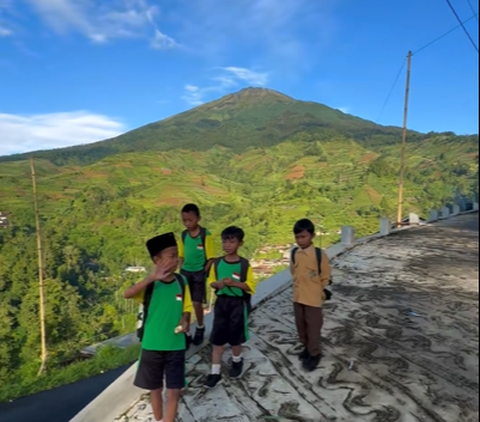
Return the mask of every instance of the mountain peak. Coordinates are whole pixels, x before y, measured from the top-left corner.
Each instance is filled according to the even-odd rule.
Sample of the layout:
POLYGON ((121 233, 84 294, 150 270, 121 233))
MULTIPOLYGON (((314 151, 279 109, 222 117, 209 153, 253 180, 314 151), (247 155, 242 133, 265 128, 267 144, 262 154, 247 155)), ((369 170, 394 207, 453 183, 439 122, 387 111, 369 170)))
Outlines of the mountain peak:
POLYGON ((290 101, 294 99, 286 95, 277 91, 271 89, 259 87, 247 87, 226 96, 231 96, 243 98, 267 98, 270 100, 278 99, 276 100, 288 100, 290 101))

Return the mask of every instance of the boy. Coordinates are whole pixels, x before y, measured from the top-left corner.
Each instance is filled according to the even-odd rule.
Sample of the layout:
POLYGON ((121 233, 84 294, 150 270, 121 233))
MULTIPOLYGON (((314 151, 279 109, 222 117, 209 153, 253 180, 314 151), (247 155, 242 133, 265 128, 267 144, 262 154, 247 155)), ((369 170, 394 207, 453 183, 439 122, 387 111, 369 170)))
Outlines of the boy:
POLYGON ((185 276, 188 282, 189 287, 195 313, 197 325, 196 331, 192 341, 194 345, 199 345, 203 342, 205 329, 204 324, 204 315, 203 304, 206 299, 206 275, 209 269, 214 253, 212 238, 209 231, 199 225, 201 217, 198 206, 194 204, 186 204, 181 211, 182 220, 186 230, 182 232, 181 240, 179 242, 179 266, 181 274, 185 276))
POLYGON ((181 392, 185 385, 185 367, 186 333, 189 329, 190 318, 193 308, 187 283, 183 276, 174 273, 178 265, 178 252, 176 240, 173 233, 167 233, 149 240, 146 245, 155 266, 154 271, 142 281, 127 289, 124 294, 125 298, 142 298, 144 306, 144 324, 141 330, 141 341, 142 349, 134 385, 151 392, 151 402, 155 421, 166 422, 174 422, 181 392), (167 404, 164 414, 163 409, 163 386, 164 374, 166 379, 167 397, 167 404))
POLYGON ((313 242, 315 234, 315 227, 309 219, 300 219, 294 226, 293 230, 298 247, 292 251, 292 258, 290 264, 290 270, 293 277, 293 296, 295 321, 299 338, 304 347, 299 356, 305 370, 312 371, 316 369, 321 359, 320 341, 323 318, 322 306, 326 298, 325 288, 330 284, 331 270, 328 257, 324 252, 314 247, 313 242), (319 269, 319 257, 321 260, 319 269))
POLYGON ((255 283, 252 269, 247 260, 238 255, 238 249, 243 245, 244 233, 242 229, 234 226, 224 229, 221 235, 223 248, 225 256, 217 259, 211 267, 208 280, 211 287, 215 290, 217 297, 214 309, 214 318, 211 336, 212 352, 212 369, 205 382, 205 387, 214 388, 221 380, 221 362, 225 345, 230 344, 232 351, 232 361, 230 372, 230 378, 239 378, 243 370, 242 345, 248 340, 248 333, 247 320, 251 295, 255 293, 255 283))

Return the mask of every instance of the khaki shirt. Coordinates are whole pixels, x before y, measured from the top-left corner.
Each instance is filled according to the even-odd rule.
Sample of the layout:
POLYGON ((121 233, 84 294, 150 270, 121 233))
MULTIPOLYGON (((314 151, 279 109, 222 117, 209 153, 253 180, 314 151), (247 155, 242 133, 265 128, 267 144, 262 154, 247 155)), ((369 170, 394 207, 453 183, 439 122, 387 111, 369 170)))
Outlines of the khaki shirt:
POLYGON ((295 263, 290 262, 290 271, 293 277, 293 298, 294 302, 305 305, 315 307, 321 307, 325 300, 325 295, 324 290, 328 285, 331 275, 331 267, 329 263, 329 258, 322 249, 321 273, 318 273, 318 264, 316 256, 315 248, 312 244, 311 246, 303 250, 299 248, 295 254, 295 263))

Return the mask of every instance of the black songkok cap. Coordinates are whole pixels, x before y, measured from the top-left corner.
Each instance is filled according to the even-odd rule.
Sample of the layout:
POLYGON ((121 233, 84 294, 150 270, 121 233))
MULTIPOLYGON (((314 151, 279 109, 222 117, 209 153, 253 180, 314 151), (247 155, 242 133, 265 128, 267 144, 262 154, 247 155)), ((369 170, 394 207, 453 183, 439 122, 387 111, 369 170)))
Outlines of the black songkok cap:
POLYGON ((178 246, 176 240, 174 233, 170 232, 155 237, 151 239, 146 242, 146 246, 149 253, 152 258, 157 255, 166 248, 178 246))

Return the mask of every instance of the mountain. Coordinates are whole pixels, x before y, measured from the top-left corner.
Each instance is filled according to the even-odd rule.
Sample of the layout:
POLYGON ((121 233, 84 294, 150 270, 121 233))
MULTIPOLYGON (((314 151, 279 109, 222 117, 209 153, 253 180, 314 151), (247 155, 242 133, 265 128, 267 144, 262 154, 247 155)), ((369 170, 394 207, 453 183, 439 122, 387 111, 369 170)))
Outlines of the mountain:
MULTIPOLYGON (((362 143, 373 142, 380 143, 397 142, 400 138, 401 130, 395 127, 384 127, 314 102, 299 101, 275 91, 261 88, 248 88, 158 122, 152 123, 114 138, 91 144, 35 153, 36 157, 46 159, 57 165, 68 165, 88 164, 117 153, 151 151, 166 151, 174 149, 182 149, 204 151, 216 146, 228 147, 237 152, 242 152, 251 147, 270 147, 300 135, 314 134, 324 140, 336 135, 346 136, 362 143)), ((0 161, 15 161, 24 159, 32 154, 20 154, 0 157, 0 161)), ((419 134, 412 132, 409 137, 419 138, 419 134)))
MULTIPOLYGON (((243 227, 247 235, 241 253, 278 271, 277 260, 292 241, 292 226, 296 220, 305 216, 311 218, 322 233, 316 240, 322 247, 339 240, 338 230, 345 224, 354 225, 358 237, 378 230, 379 216, 393 217, 396 209, 401 132, 399 128, 380 126, 316 103, 297 101, 274 91, 259 89, 247 89, 164 120, 132 131, 116 138, 84 146, 5 157, 0 161, 0 212, 7 212, 9 227, 0 230, 0 352, 0 401, 79 379, 79 367, 65 366, 83 346, 134 330, 136 307, 123 301, 122 290, 134 281, 124 270, 128 265, 152 265, 145 249, 145 240, 161 231, 181 231, 180 207, 188 201, 198 202, 202 212, 202 223, 213 233, 217 254, 221 253, 219 234, 224 227, 233 224, 243 227), (45 300, 50 376, 37 377, 39 354, 37 256, 29 155, 35 155, 36 171, 44 256, 45 300)), ((458 136, 452 133, 408 133, 404 212, 416 211, 422 215, 455 199, 478 199, 478 135, 458 136)), ((120 362, 122 358, 103 355, 104 362, 120 362)), ((92 364, 87 375, 100 368, 92 364)))

